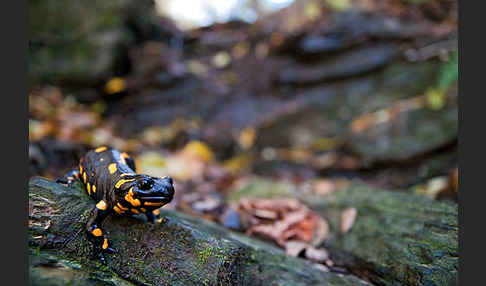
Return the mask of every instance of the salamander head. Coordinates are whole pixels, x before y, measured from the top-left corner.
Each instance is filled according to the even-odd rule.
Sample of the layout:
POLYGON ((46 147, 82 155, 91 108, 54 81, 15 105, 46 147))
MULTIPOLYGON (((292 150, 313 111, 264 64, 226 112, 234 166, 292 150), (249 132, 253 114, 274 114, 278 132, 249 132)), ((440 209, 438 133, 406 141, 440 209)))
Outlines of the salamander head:
POLYGON ((173 185, 173 179, 167 176, 160 178, 144 175, 137 175, 135 182, 133 184, 133 195, 134 199, 138 199, 145 203, 143 205, 151 205, 159 207, 168 203, 172 200, 175 192, 173 185))

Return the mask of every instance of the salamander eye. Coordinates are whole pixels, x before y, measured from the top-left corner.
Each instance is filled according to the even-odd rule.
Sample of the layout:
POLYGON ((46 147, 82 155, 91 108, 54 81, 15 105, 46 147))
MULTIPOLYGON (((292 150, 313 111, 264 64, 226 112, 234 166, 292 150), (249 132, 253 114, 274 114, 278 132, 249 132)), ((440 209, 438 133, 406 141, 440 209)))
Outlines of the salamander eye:
POLYGON ((140 182, 137 183, 137 187, 141 190, 148 190, 152 188, 154 183, 155 182, 151 179, 145 179, 140 182))

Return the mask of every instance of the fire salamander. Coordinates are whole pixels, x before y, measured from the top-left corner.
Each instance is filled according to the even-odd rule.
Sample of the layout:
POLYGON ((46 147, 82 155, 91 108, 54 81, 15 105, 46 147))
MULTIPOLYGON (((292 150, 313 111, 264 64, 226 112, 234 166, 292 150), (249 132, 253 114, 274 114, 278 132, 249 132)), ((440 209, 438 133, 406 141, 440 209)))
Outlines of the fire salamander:
POLYGON ((105 264, 103 253, 115 253, 114 249, 110 247, 110 243, 101 228, 102 221, 113 212, 119 215, 130 215, 144 213, 150 222, 161 221, 158 209, 172 200, 174 193, 173 180, 167 176, 160 178, 135 173, 135 163, 127 153, 103 146, 88 152, 79 162, 79 168, 71 171, 57 182, 69 184, 75 180, 79 180, 84 184, 87 194, 95 200, 96 204, 86 225, 86 230, 89 241, 93 244, 95 255, 105 264))

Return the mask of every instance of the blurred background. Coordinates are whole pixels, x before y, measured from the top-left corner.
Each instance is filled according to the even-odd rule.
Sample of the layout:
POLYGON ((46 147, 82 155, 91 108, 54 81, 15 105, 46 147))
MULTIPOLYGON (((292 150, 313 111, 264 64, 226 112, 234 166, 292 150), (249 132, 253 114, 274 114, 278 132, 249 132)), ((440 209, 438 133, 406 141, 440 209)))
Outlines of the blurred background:
MULTIPOLYGON (((234 0, 142 0, 82 1, 30 0, 29 81, 29 175, 56 178, 75 165, 85 152, 100 145, 107 145, 127 152, 135 158, 138 172, 158 176, 171 175, 176 181, 176 198, 166 207, 214 221, 232 229, 245 231, 256 222, 242 216, 246 212, 258 217, 274 218, 275 214, 268 210, 287 205, 288 201, 273 202, 272 207, 252 204, 242 199, 248 195, 268 197, 276 193, 292 197, 302 193, 328 194, 354 181, 397 192, 412 192, 439 200, 457 200, 458 61, 457 46, 457 0, 234 0)), ((305 240, 307 228, 301 226, 299 239, 305 240)), ((278 244, 289 237, 269 236, 278 244)))

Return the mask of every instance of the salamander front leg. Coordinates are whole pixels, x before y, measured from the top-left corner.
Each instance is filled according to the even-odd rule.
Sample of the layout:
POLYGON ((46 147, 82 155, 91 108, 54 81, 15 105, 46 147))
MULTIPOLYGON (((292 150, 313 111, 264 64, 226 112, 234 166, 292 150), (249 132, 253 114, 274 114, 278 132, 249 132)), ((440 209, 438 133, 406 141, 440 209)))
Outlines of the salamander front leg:
POLYGON ((106 252, 110 253, 114 253, 116 251, 110 247, 110 244, 108 240, 104 235, 101 226, 102 221, 110 214, 110 210, 108 208, 106 203, 102 200, 97 203, 95 208, 93 209, 92 214, 86 226, 86 230, 89 241, 93 244, 94 248, 94 256, 101 260, 104 265, 106 262, 103 254, 106 252))
POLYGON ((162 219, 160 217, 160 213, 159 209, 157 209, 151 212, 146 213, 146 216, 148 221, 153 223, 154 221, 158 221, 156 222, 161 223, 162 219))

